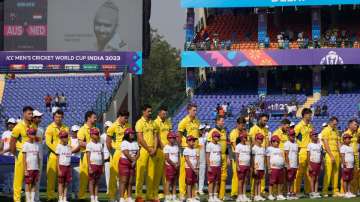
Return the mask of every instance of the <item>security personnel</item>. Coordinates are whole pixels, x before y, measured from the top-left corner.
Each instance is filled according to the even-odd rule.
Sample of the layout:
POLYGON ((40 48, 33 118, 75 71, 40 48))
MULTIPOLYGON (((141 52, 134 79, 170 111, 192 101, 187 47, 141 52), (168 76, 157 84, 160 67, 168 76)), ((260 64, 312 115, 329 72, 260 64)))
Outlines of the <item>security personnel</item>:
POLYGON ((311 123, 312 114, 312 110, 308 108, 304 108, 302 111, 302 119, 295 127, 295 133, 299 147, 299 165, 295 181, 295 193, 299 193, 300 191, 301 183, 304 177, 305 184, 305 193, 310 193, 310 185, 309 178, 307 170, 308 170, 308 166, 309 160, 307 156, 307 147, 310 142, 311 132, 312 134, 313 128, 314 129, 312 124, 311 123))
POLYGON ((48 200, 54 200, 57 198, 57 194, 55 191, 56 184, 58 175, 57 170, 58 172, 57 157, 56 153, 56 148, 60 141, 59 135, 60 131, 64 131, 69 132, 69 128, 65 125, 62 122, 62 121, 64 117, 64 112, 61 110, 57 110, 53 115, 53 121, 47 128, 45 132, 45 136, 46 144, 50 153, 48 157, 47 164, 47 168, 46 172, 47 176, 47 196, 48 200))

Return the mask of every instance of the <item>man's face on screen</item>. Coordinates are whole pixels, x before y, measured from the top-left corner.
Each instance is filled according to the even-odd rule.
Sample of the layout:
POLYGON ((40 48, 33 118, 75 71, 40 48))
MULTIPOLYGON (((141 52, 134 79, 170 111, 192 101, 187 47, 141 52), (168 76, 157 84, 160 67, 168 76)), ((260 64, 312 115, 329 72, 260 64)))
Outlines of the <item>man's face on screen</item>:
POLYGON ((118 13, 115 9, 107 7, 100 7, 96 14, 94 21, 94 31, 98 42, 102 43, 106 43, 112 38, 115 33, 118 22, 118 13))

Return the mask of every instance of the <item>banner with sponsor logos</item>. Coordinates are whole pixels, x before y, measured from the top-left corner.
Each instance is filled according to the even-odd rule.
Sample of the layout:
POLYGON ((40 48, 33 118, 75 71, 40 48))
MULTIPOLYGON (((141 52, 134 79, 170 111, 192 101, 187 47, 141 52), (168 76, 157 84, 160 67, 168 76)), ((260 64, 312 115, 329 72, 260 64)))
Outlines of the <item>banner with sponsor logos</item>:
POLYGON ((360 0, 181 0, 181 6, 184 8, 223 8, 230 7, 228 8, 241 7, 262 7, 285 6, 303 6, 307 5, 307 6, 311 5, 315 6, 324 5, 336 5, 343 4, 341 5, 352 4, 359 4, 360 0))
POLYGON ((3 29, 4 43, 4 50, 10 51, 17 50, 21 51, 22 50, 32 51, 33 50, 47 50, 47 0, 5 0, 4 5, 4 25, 3 29))
POLYGON ((136 74, 142 74, 142 52, 103 52, 85 51, 53 52, 43 52, 39 51, 29 52, 23 52, 12 51, 8 52, 0 52, 0 63, 1 67, 0 72, 8 73, 8 72, 31 73, 67 72, 99 72, 106 71, 117 72, 126 70, 129 72, 136 74))
POLYGON ((181 54, 181 66, 185 68, 190 67, 231 67, 254 66, 288 66, 311 65, 337 65, 356 64, 360 64, 360 49, 356 48, 334 48, 330 49, 301 49, 271 50, 267 49, 257 50, 249 50, 251 49, 236 51, 183 51, 181 54))

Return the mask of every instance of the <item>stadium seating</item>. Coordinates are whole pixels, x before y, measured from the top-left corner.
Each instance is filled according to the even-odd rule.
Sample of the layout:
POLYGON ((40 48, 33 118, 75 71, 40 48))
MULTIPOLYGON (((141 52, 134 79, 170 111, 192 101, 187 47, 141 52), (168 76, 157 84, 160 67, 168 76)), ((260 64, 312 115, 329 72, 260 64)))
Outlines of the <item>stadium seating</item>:
MULTIPOLYGON (((232 107, 233 116, 226 119, 225 124, 228 131, 235 127, 236 119, 239 116, 242 105, 246 106, 255 102, 259 99, 258 95, 222 95, 195 95, 191 101, 199 106, 198 111, 198 118, 204 123, 208 123, 214 126, 214 122, 211 116, 211 112, 215 110, 218 103, 221 104, 228 101, 232 107)), ((338 117, 340 122, 339 125, 342 130, 346 128, 347 121, 351 118, 357 117, 357 104, 360 103, 360 94, 338 94, 340 95, 331 94, 328 96, 324 96, 316 103, 312 106, 327 104, 329 115, 333 115, 338 117)), ((299 105, 304 104, 306 100, 306 95, 268 95, 265 101, 283 101, 290 102, 295 98, 299 105)), ((321 116, 319 117, 314 117, 312 121, 316 131, 321 131, 321 126, 324 122, 328 122, 329 116, 321 116)), ((179 121, 187 114, 186 110, 186 106, 182 107, 173 118, 174 128, 176 128, 179 121)), ((277 128, 282 117, 273 117, 270 118, 268 125, 271 132, 277 128)), ((301 119, 295 117, 291 117, 290 120, 296 123, 301 119)))
MULTIPOLYGON (((84 113, 93 107, 100 92, 105 92, 108 100, 112 94, 113 90, 121 80, 121 74, 115 74, 111 75, 111 79, 108 83, 102 74, 92 75, 64 75, 58 76, 54 75, 48 76, 24 76, 18 77, 14 80, 7 80, 5 86, 4 94, 2 104, 5 109, 5 116, 10 117, 21 117, 22 113, 22 106, 29 105, 45 113, 45 108, 44 97, 48 94, 53 96, 57 93, 64 93, 67 99, 68 108, 65 112, 65 118, 64 122, 68 125, 77 124, 81 124, 83 121, 84 113)), ((50 112, 49 111, 44 114, 43 123, 40 125, 44 126, 50 123, 52 119, 50 112)))
MULTIPOLYGON (((204 123, 214 124, 211 116, 211 112, 215 110, 218 103, 222 104, 225 102, 229 102, 231 106, 233 116, 227 118, 226 123, 226 129, 232 129, 235 125, 236 119, 239 115, 242 108, 242 106, 247 106, 256 102, 259 100, 259 96, 255 94, 250 94, 246 95, 195 95, 191 101, 199 106, 198 111, 198 116, 200 120, 204 123)), ((298 103, 303 104, 306 100, 306 95, 271 95, 266 97, 266 101, 277 101, 290 102, 295 98, 298 103)), ((176 128, 178 123, 187 113, 185 106, 178 111, 173 120, 174 128, 176 128)), ((269 124, 270 130, 275 130, 278 125, 280 118, 271 118, 269 124)), ((296 121, 296 117, 291 120, 296 121)))

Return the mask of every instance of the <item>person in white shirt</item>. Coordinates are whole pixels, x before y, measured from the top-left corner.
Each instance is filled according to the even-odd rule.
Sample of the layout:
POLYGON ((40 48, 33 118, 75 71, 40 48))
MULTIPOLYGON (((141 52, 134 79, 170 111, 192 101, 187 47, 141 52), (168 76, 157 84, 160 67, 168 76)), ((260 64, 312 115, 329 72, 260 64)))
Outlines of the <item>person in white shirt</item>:
POLYGON ((199 128, 200 132, 199 143, 200 156, 199 161, 200 161, 199 170, 199 180, 198 184, 199 184, 198 188, 198 192, 200 195, 204 195, 204 191, 203 193, 205 180, 206 162, 206 154, 205 149, 207 141, 206 125, 204 124, 200 124, 199 128))
POLYGON ((36 129, 30 128, 27 130, 27 134, 29 138, 29 140, 23 144, 22 153, 23 151, 24 158, 25 182, 25 186, 26 202, 34 202, 35 200, 35 194, 37 181, 39 180, 40 158, 40 151, 38 143, 36 141, 36 129))
POLYGON ((190 135, 186 137, 186 140, 188 145, 189 146, 184 149, 183 154, 185 158, 185 162, 186 180, 185 179, 186 186, 187 198, 187 202, 198 202, 200 201, 194 198, 195 197, 192 191, 194 187, 196 187, 198 181, 199 165, 199 154, 197 149, 195 149, 195 141, 198 139, 190 135))
POLYGON ((261 196, 261 182, 264 177, 265 171, 265 157, 266 153, 265 152, 265 148, 261 146, 263 145, 264 135, 260 133, 259 133, 255 135, 255 140, 254 145, 252 148, 252 161, 251 159, 252 166, 251 166, 254 179, 254 201, 265 201, 266 199, 261 196))
POLYGON ((285 158, 285 162, 287 174, 286 178, 287 186, 287 199, 289 200, 293 200, 298 199, 295 192, 293 192, 294 188, 294 183, 297 171, 298 165, 298 152, 299 150, 298 145, 296 142, 294 129, 290 129, 288 133, 288 141, 285 142, 284 146, 285 158))
POLYGON ((66 196, 67 198, 67 188, 70 183, 71 183, 72 179, 71 159, 72 153, 72 149, 70 145, 68 145, 68 132, 66 131, 60 131, 59 136, 60 140, 60 144, 57 145, 56 150, 55 152, 57 156, 58 174, 58 184, 59 202, 65 202, 67 201, 66 196))
POLYGON ((180 162, 179 161, 179 148, 176 141, 178 137, 176 133, 172 132, 169 132, 167 136, 167 137, 169 144, 165 145, 164 149, 163 149, 165 156, 165 174, 166 178, 164 190, 165 196, 165 202, 171 202, 169 201, 178 202, 180 201, 176 198, 176 188, 179 171, 180 162), (171 186, 172 190, 170 192, 170 188, 171 186))
POLYGON ((342 169, 342 178, 344 186, 344 191, 345 193, 344 198, 350 198, 357 197, 351 191, 351 182, 353 178, 354 163, 355 161, 353 148, 350 146, 352 137, 350 134, 344 134, 343 137, 343 144, 340 148, 341 159, 342 169))
POLYGON ((270 183, 269 190, 269 194, 268 199, 271 200, 275 200, 275 198, 273 195, 275 190, 277 190, 277 193, 276 200, 286 200, 282 193, 284 169, 285 164, 284 153, 279 147, 280 139, 278 136, 272 136, 271 139, 271 144, 272 146, 267 148, 267 163, 268 169, 270 176, 269 185, 270 183))
POLYGON ((221 177, 221 167, 222 163, 221 154, 221 145, 218 143, 220 139, 221 135, 221 134, 217 132, 213 132, 212 135, 212 142, 209 142, 206 146, 206 152, 207 172, 208 184, 209 198, 208 202, 217 202, 221 200, 218 197, 218 193, 221 177))
MULTIPOLYGON (((16 120, 13 118, 9 118, 6 123, 6 128, 8 129, 2 133, 0 144, 0 155, 8 156, 9 158, 13 158, 13 155, 10 151, 10 142, 12 134, 12 130, 15 126, 16 124, 16 120)), ((2 174, 4 180, 4 184, 3 191, 5 194, 11 194, 13 189, 12 184, 12 182, 14 174, 13 169, 10 169, 10 170, 2 174)))
POLYGON ((246 195, 246 186, 247 177, 248 179, 250 173, 251 157, 251 150, 250 145, 247 144, 247 134, 245 133, 240 133, 239 135, 240 143, 236 146, 235 150, 237 166, 238 186, 238 193, 239 193, 238 197, 236 201, 239 202, 251 202, 251 201, 246 195))
POLYGON ((89 190, 91 197, 91 202, 98 202, 98 183, 102 174, 103 170, 103 163, 104 158, 103 151, 103 146, 100 142, 100 132, 98 128, 91 128, 90 130, 90 134, 91 140, 86 146, 86 150, 87 162, 89 162, 89 190))
POLYGON ((107 194, 109 191, 109 187, 110 169, 110 153, 108 148, 106 144, 107 131, 108 129, 112 124, 112 122, 110 121, 106 121, 104 124, 104 129, 103 133, 100 138, 100 141, 102 145, 103 143, 104 153, 104 169, 106 185, 107 189, 107 194))
POLYGON ((79 163, 80 161, 81 155, 79 141, 77 137, 77 134, 80 128, 81 127, 77 125, 73 125, 71 128, 71 140, 70 140, 72 151, 73 151, 72 156, 72 181, 69 185, 68 192, 68 197, 74 199, 78 199, 77 194, 79 191, 80 171, 79 163), (73 196, 69 196, 73 194, 73 196))
POLYGON ((120 147, 122 154, 122 155, 119 162, 119 177, 120 175, 119 182, 120 202, 125 202, 124 196, 126 191, 128 193, 128 197, 126 201, 129 202, 134 202, 134 201, 131 197, 133 182, 135 178, 135 170, 136 162, 139 157, 139 146, 136 140, 135 133, 134 129, 128 128, 127 128, 124 133, 123 141, 122 142, 120 147))
POLYGON ((39 175, 39 179, 36 185, 35 197, 35 201, 38 202, 40 202, 40 196, 39 192, 41 180, 42 179, 43 161, 44 155, 47 148, 45 142, 44 134, 44 130, 41 126, 40 128, 40 122, 41 124, 42 120, 43 113, 37 110, 34 110, 33 112, 33 116, 32 123, 37 126, 36 142, 40 145, 39 146, 40 151, 39 154, 40 160, 39 175))
POLYGON ((310 198, 321 198, 321 197, 317 190, 318 190, 318 179, 320 174, 322 163, 322 159, 323 159, 322 155, 323 149, 321 144, 318 139, 318 135, 314 130, 311 134, 311 143, 308 144, 307 150, 307 154, 309 161, 309 169, 310 183, 311 189, 310 198))

